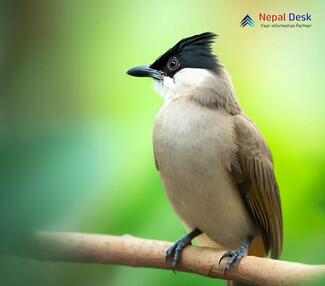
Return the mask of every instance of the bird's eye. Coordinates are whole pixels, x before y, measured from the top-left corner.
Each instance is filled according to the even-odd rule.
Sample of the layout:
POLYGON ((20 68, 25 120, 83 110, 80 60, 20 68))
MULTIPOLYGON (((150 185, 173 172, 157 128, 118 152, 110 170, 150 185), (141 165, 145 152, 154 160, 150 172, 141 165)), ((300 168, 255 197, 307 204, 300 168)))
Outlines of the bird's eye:
POLYGON ((168 68, 171 70, 175 70, 179 68, 180 64, 179 60, 175 57, 171 57, 173 58, 170 58, 167 64, 168 68))

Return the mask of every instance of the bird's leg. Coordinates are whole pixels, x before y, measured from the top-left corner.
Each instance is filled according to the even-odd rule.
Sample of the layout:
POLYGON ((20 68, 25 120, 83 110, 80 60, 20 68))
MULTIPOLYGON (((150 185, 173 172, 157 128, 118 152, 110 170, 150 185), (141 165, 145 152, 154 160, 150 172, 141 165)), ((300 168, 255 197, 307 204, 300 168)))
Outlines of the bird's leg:
POLYGON ((178 240, 166 251, 166 256, 165 254, 166 262, 168 258, 172 258, 172 267, 174 271, 181 257, 182 250, 188 245, 190 245, 192 240, 203 232, 196 228, 189 233, 185 235, 178 240))
POLYGON ((225 257, 229 257, 229 259, 227 263, 225 268, 224 273, 225 274, 233 267, 238 265, 242 258, 248 255, 248 250, 251 242, 253 238, 252 236, 248 236, 244 243, 237 249, 230 251, 226 252, 220 259, 219 262, 219 266, 221 262, 225 257))

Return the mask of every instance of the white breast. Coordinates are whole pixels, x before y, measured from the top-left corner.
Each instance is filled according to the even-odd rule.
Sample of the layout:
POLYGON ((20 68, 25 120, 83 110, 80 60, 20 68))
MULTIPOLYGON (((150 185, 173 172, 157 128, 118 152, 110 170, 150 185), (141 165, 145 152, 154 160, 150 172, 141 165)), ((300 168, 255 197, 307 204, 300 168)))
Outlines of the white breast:
POLYGON ((211 240, 224 247, 230 249, 238 246, 245 240, 246 236, 255 234, 255 229, 241 198, 237 187, 231 180, 229 168, 230 159, 236 149, 232 132, 232 121, 230 115, 223 111, 211 108, 203 107, 187 97, 180 97, 167 102, 163 107, 157 117, 154 129, 154 147, 156 159, 167 194, 176 212, 183 222, 190 228, 199 227, 211 240))

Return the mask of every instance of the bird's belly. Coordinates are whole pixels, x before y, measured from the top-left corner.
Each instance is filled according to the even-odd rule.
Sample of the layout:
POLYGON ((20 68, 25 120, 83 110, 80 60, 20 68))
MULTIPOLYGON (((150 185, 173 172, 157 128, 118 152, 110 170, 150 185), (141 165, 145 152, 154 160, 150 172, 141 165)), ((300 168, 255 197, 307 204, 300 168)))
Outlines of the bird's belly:
POLYGON ((172 119, 177 110, 171 113, 163 114, 165 118, 157 118, 154 135, 154 145, 157 162, 168 197, 181 220, 190 228, 198 228, 217 244, 229 249, 239 246, 247 236, 255 234, 255 228, 245 207, 237 187, 231 179, 229 168, 230 157, 235 147, 230 130, 231 126, 227 126, 226 115, 215 111, 196 109, 191 106, 191 112, 187 111, 182 116, 178 113, 177 121, 172 119))

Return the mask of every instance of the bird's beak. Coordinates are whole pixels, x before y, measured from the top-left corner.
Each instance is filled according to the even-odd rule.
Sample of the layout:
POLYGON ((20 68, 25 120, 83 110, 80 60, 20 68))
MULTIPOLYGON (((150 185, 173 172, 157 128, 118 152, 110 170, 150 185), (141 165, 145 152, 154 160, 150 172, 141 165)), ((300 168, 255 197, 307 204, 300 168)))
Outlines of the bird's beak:
POLYGON ((162 80, 165 75, 165 73, 164 72, 153 69, 148 66, 137 66, 139 67, 135 67, 128 70, 127 73, 128 74, 132 76, 141 77, 150 77, 158 80, 162 80))

